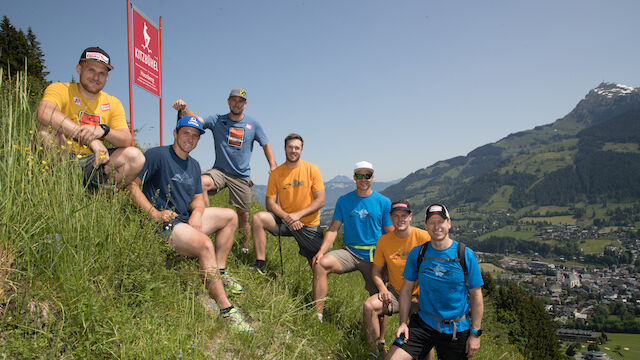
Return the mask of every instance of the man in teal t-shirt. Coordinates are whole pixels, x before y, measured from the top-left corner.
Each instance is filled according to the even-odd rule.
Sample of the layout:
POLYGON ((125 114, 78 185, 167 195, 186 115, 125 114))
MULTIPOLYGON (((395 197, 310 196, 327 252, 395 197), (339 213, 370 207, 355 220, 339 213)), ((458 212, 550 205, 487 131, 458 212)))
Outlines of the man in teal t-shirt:
POLYGON ((332 221, 325 235, 320 249, 312 260, 314 272, 313 287, 313 294, 317 313, 315 316, 322 322, 324 302, 327 293, 328 285, 327 275, 331 273, 341 274, 351 272, 356 270, 360 271, 365 281, 365 286, 371 295, 378 291, 371 278, 371 271, 374 252, 377 241, 381 235, 394 230, 389 214, 391 206, 391 200, 371 189, 374 170, 371 162, 361 161, 355 164, 354 173, 354 180, 356 184, 356 190, 342 196, 338 200, 332 221), (342 224, 344 224, 344 248, 326 253, 331 247, 342 224))

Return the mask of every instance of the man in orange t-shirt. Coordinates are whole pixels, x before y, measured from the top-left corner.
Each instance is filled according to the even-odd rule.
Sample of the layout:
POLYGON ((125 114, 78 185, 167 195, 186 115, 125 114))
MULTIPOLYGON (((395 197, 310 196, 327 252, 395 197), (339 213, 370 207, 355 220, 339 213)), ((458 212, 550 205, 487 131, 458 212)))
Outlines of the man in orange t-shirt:
MULTIPOLYGON (((366 300, 363 306, 364 321, 367 342, 373 350, 377 338, 380 349, 385 345, 384 336, 381 330, 379 319, 387 315, 391 315, 399 312, 399 293, 404 280, 402 276, 409 252, 414 248, 430 240, 429 232, 411 226, 412 213, 409 204, 404 201, 394 201, 391 206, 390 216, 394 227, 394 231, 382 235, 377 242, 372 269, 372 279, 379 292, 373 295, 366 300), (386 285, 383 279, 383 272, 385 264, 388 272, 389 285, 386 285)), ((412 308, 414 312, 418 311, 417 303, 413 303, 412 308)), ((418 294, 417 286, 414 290, 414 295, 418 294)), ((432 351, 428 359, 434 359, 432 351)))
POLYGON ((266 196, 266 207, 269 212, 259 212, 253 216, 252 227, 256 257, 255 265, 250 266, 250 270, 264 274, 266 270, 266 229, 274 235, 293 236, 300 247, 299 254, 306 257, 311 267, 311 260, 317 253, 322 243, 323 237, 323 232, 319 225, 320 221, 320 209, 325 205, 325 198, 324 185, 321 174, 317 166, 299 158, 303 149, 303 138, 297 134, 291 134, 284 138, 286 161, 270 173, 266 196))

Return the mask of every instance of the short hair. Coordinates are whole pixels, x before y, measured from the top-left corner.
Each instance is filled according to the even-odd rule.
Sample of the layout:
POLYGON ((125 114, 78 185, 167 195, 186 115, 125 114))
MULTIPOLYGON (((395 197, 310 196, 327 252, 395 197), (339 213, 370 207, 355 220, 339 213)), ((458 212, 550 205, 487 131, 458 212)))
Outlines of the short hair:
POLYGON ((284 140, 284 146, 286 147, 288 141, 292 140, 296 140, 296 139, 301 141, 303 148, 304 142, 304 141, 302 137, 298 134, 294 133, 290 133, 292 134, 287 135, 284 140))

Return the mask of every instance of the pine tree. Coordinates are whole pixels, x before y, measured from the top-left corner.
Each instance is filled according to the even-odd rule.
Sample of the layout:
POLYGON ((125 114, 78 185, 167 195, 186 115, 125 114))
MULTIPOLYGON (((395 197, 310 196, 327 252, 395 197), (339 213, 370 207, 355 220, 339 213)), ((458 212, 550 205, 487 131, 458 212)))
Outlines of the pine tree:
POLYGON ((30 26, 26 34, 21 30, 16 29, 10 22, 8 17, 4 16, 0 25, 0 65, 3 69, 5 76, 13 76, 19 71, 26 71, 27 74, 32 96, 39 96, 40 93, 49 82, 45 78, 48 73, 44 61, 44 54, 40 48, 40 44, 30 26))

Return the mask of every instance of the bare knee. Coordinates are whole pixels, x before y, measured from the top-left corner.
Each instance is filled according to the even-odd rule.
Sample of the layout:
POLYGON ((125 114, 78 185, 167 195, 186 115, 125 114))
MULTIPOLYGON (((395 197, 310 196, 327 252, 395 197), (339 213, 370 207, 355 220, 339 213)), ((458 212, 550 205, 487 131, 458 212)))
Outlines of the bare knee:
POLYGON ((370 314, 374 312, 376 312, 377 308, 375 305, 375 303, 377 295, 373 295, 366 300, 363 306, 363 309, 365 314, 370 314))
POLYGON ((215 190, 216 188, 215 184, 211 176, 207 175, 202 175, 201 178, 202 187, 205 192, 212 190, 215 190))
POLYGON ((136 175, 140 172, 144 165, 146 159, 143 154, 138 148, 134 147, 126 147, 123 152, 123 156, 125 160, 125 164, 127 164, 129 168, 128 173, 132 175, 136 175))

